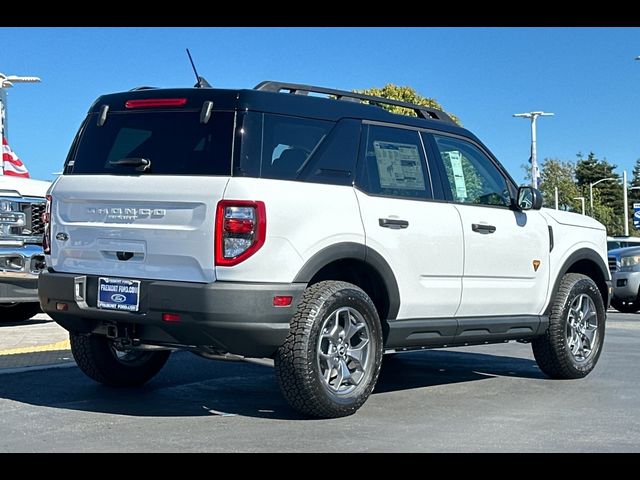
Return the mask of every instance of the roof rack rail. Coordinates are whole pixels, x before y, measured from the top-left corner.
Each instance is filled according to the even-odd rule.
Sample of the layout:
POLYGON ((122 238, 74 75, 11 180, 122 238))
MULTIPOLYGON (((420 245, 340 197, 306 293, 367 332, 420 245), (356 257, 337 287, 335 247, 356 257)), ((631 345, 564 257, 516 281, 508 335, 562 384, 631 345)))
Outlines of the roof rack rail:
POLYGON ((373 105, 380 107, 383 104, 397 106, 405 108, 414 111, 419 118, 439 120, 449 123, 456 124, 444 111, 424 106, 370 95, 322 87, 300 84, 289 83, 276 81, 264 81, 253 87, 256 90, 280 93, 287 90, 290 94, 307 95, 310 93, 317 93, 335 96, 337 100, 355 101, 358 102, 366 101, 373 105))

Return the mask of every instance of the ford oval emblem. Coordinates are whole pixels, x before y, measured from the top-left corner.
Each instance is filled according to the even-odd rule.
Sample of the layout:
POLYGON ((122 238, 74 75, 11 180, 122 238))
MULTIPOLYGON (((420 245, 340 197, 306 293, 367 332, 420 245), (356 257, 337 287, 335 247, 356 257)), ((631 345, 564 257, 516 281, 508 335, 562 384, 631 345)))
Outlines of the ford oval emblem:
POLYGON ((122 303, 126 301, 126 296, 122 294, 117 293, 112 295, 111 296, 111 300, 116 303, 122 303))
POLYGON ((55 238, 59 241, 66 241, 69 239, 69 235, 68 234, 63 232, 58 232, 60 233, 57 233, 55 238))

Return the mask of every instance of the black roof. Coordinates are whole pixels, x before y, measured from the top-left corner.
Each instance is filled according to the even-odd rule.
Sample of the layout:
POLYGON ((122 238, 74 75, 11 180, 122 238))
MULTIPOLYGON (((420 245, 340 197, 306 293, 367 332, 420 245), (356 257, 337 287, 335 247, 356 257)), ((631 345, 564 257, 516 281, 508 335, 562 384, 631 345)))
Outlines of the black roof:
POLYGON ((344 91, 311 86, 268 81, 260 83, 255 89, 178 88, 154 88, 144 87, 125 92, 104 95, 98 98, 88 111, 98 113, 103 105, 109 105, 109 111, 124 111, 126 100, 164 98, 187 98, 186 108, 200 109, 206 100, 213 101, 214 110, 247 110, 274 113, 336 121, 342 118, 353 118, 414 126, 420 128, 440 130, 463 135, 478 140, 469 131, 455 124, 446 113, 427 107, 344 91), (380 106, 382 104, 391 104, 414 110, 418 114, 426 118, 391 113, 380 106), (310 92, 314 93, 318 92, 333 96, 334 98, 320 97, 306 94, 310 92), (281 93, 287 89, 290 93, 281 93))

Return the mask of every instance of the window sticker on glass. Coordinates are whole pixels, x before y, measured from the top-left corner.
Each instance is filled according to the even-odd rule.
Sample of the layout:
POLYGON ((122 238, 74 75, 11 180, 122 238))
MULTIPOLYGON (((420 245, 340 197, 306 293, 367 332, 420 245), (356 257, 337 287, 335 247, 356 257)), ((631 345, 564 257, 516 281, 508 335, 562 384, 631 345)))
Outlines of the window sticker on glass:
POLYGON ((468 195, 467 192, 464 173, 462 165, 462 156, 460 152, 453 150, 454 151, 443 152, 443 156, 448 160, 451 166, 453 174, 457 198, 461 200, 466 199, 468 195))
POLYGON ((381 188, 394 188, 418 190, 425 190, 424 176, 422 168, 422 162, 417 145, 392 142, 373 141, 373 143, 377 164, 381 188))

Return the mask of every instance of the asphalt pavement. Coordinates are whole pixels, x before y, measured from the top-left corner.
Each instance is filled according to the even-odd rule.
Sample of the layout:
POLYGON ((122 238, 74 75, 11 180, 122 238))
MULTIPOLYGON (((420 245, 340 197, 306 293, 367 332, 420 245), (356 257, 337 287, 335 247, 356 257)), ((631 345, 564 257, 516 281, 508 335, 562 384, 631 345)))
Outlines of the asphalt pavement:
POLYGON ((19 343, 32 342, 40 345, 26 345, 28 350, 61 345, 65 333, 43 315, 23 325, 0 325, 0 452, 168 452, 172 451, 219 452, 367 452, 394 451, 427 452, 640 452, 640 315, 610 313, 603 354, 594 372, 583 380, 561 381, 547 379, 533 362, 530 346, 516 343, 408 353, 385 359, 378 386, 366 404, 352 417, 328 420, 309 420, 290 411, 280 394, 269 362, 227 362, 206 360, 186 352, 174 353, 163 371, 145 386, 137 389, 111 389, 92 382, 75 367, 67 350, 21 351, 25 345, 11 346, 7 337, 24 335, 19 343), (33 353, 50 355, 42 363, 33 353), (10 357, 24 359, 11 365, 10 357))
POLYGON ((73 362, 67 332, 55 323, 46 314, 41 313, 27 321, 15 322, 3 318, 0 324, 0 371, 5 373, 10 369, 17 371, 36 368, 46 365, 57 365, 61 363, 73 362))

